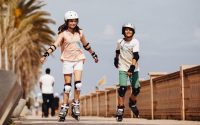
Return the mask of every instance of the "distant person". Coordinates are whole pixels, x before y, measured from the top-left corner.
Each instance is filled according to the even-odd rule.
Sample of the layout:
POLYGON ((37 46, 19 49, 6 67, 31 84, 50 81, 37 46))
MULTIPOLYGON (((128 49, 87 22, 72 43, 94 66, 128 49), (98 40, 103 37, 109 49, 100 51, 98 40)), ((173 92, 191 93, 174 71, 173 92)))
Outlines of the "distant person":
POLYGON ((124 104, 125 96, 127 88, 127 81, 129 77, 132 89, 132 92, 129 99, 129 106, 137 118, 139 117, 139 111, 136 105, 136 98, 138 95, 140 91, 139 74, 138 59, 139 61, 139 42, 134 36, 135 32, 135 28, 132 23, 127 23, 122 26, 122 34, 125 36, 117 41, 116 56, 114 59, 114 64, 117 69, 118 67, 119 73, 119 80, 118 99, 118 103, 116 115, 117 119, 117 121, 122 121, 123 119, 124 108, 125 108, 124 104))
POLYGON ((51 116, 55 116, 55 112, 53 104, 54 97, 53 93, 54 93, 53 89, 55 81, 54 77, 50 75, 50 70, 48 67, 46 70, 46 74, 41 76, 39 80, 40 86, 40 88, 42 92, 42 96, 43 100, 42 109, 44 117, 48 117, 49 112, 49 108, 51 108, 51 116))
POLYGON ((60 94, 56 93, 54 95, 54 101, 53 102, 55 113, 58 114, 59 105, 60 99, 59 100, 59 95, 60 94))
POLYGON ((65 83, 64 84, 64 89, 63 102, 64 102, 61 106, 60 115, 59 113, 60 120, 58 121, 64 121, 68 111, 69 107, 69 94, 72 89, 72 84, 71 86, 72 79, 72 75, 74 75, 74 97, 72 105, 72 115, 75 119, 79 119, 80 112, 79 108, 80 102, 80 93, 82 85, 81 78, 82 80, 83 65, 86 58, 83 52, 83 48, 89 52, 93 58, 96 63, 98 62, 98 58, 96 53, 91 49, 91 47, 87 41, 82 29, 80 29, 78 25, 79 19, 78 14, 74 11, 68 11, 65 13, 64 20, 64 24, 59 27, 58 30, 58 36, 54 44, 50 46, 50 48, 46 51, 41 59, 41 62, 44 62, 47 57, 59 46, 61 47, 61 60, 63 64, 63 71, 65 83))

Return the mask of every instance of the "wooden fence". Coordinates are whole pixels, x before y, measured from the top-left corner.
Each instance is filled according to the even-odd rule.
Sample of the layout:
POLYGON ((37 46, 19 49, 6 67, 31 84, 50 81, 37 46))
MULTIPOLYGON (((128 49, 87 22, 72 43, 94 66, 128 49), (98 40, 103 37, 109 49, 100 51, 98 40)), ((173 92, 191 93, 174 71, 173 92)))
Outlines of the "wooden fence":
MULTIPOLYGON (((140 117, 150 119, 169 119, 190 120, 200 120, 200 66, 180 66, 180 71, 168 74, 166 73, 149 72, 150 80, 140 81, 141 87, 141 91, 137 99, 137 104, 140 111, 140 117)), ((81 105, 80 109, 81 111, 81 115, 86 116, 94 116, 111 117, 115 115, 117 104, 117 98, 118 94, 117 91, 118 86, 114 86, 105 89, 104 91, 97 91, 81 97, 81 105)), ((130 110, 128 105, 129 97, 131 93, 131 88, 129 85, 126 93, 125 106, 125 112, 124 117, 132 117, 133 115, 130 110)))

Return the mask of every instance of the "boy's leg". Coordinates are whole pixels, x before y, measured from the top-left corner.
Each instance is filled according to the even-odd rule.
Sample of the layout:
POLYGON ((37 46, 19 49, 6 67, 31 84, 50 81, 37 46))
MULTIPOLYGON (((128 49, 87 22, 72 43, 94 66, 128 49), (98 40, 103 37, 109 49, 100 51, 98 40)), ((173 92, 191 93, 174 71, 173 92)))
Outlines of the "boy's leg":
POLYGON ((132 89, 132 93, 129 100, 129 107, 130 107, 132 111, 138 119, 139 115, 139 111, 136 105, 137 99, 138 94, 140 93, 140 89, 139 76, 139 72, 137 71, 138 72, 134 72, 130 78, 131 85, 132 89))
POLYGON ((116 119, 118 121, 122 121, 123 120, 124 108, 126 107, 122 106, 117 106, 116 119))
POLYGON ((124 106, 125 94, 126 94, 127 86, 127 82, 128 76, 126 72, 124 71, 119 71, 119 86, 120 86, 118 90, 118 106, 124 106))
POLYGON ((124 71, 119 71, 119 85, 120 87, 118 89, 118 104, 116 113, 116 117, 117 121, 122 121, 123 117, 124 109, 125 108, 124 104, 125 96, 127 89, 127 82, 128 76, 126 72, 124 71))

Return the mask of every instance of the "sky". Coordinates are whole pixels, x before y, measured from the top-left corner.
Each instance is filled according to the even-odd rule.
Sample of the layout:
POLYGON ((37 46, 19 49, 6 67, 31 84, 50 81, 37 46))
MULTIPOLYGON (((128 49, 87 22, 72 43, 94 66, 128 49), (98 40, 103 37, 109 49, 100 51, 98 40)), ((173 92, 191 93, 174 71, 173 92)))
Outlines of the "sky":
MULTIPOLYGON (((90 44, 92 48, 97 54, 99 58, 99 64, 94 63, 93 59, 87 51, 84 51, 87 59, 84 68, 82 81, 83 85, 81 94, 85 95, 95 91, 95 87, 100 79, 104 76, 106 77, 105 85, 99 87, 103 90, 105 87, 114 85, 118 83, 118 71, 113 64, 115 53, 116 43, 118 39, 123 38, 121 32, 121 28, 124 23, 131 22, 136 28, 136 32, 135 37, 140 41, 140 58, 139 62, 140 66, 140 79, 149 79, 148 72, 166 72, 171 73, 179 70, 180 65, 199 65, 200 63, 200 8, 200 0, 57 0, 44 0, 45 5, 42 10, 48 11, 51 14, 49 18, 51 18, 57 23, 54 25, 50 25, 53 31, 57 33, 57 28, 64 23, 64 15, 66 11, 73 10, 77 12, 79 16, 79 25, 83 30, 87 40, 90 44)), ((60 49, 58 49, 47 59, 42 68, 42 75, 47 67, 51 68, 52 72, 51 74, 55 77, 55 92, 61 93, 63 91, 64 83, 64 78, 62 72, 62 64, 60 61, 60 49)))

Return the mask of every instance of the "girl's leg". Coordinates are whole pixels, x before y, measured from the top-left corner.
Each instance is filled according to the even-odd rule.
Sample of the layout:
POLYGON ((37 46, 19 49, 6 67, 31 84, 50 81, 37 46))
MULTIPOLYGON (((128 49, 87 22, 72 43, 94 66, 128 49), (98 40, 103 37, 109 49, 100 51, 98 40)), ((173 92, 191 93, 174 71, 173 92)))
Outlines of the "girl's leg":
POLYGON ((71 84, 72 74, 64 74, 65 86, 64 84, 65 87, 64 88, 63 101, 64 104, 69 104, 69 98, 70 90, 67 90, 69 86, 70 88, 71 84))
POLYGON ((74 89, 74 99, 72 103, 72 117, 76 119, 77 120, 79 120, 80 112, 80 107, 79 109, 80 105, 80 98, 79 100, 80 94, 82 83, 81 84, 82 71, 80 70, 75 70, 74 73, 74 82, 75 80, 74 89))
POLYGON ((60 118, 59 121, 64 121, 66 116, 68 112, 69 106, 69 96, 71 89, 71 80, 72 74, 65 74, 64 77, 65 82, 64 86, 63 99, 63 105, 62 103, 59 115, 60 118))
POLYGON ((75 87, 74 92, 74 100, 78 100, 79 102, 80 98, 79 100, 82 83, 81 82, 82 75, 82 71, 80 70, 75 70, 74 73, 74 82, 75 80, 74 89, 75 87))
POLYGON ((64 121, 66 116, 68 112, 69 106, 69 97, 71 90, 72 86, 71 88, 71 83, 73 68, 73 64, 72 62, 64 61, 63 64, 63 71, 65 83, 64 85, 63 100, 63 104, 61 106, 59 116, 60 117, 59 121, 64 121))

